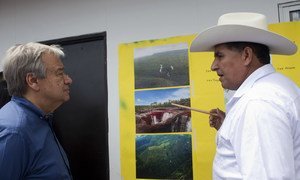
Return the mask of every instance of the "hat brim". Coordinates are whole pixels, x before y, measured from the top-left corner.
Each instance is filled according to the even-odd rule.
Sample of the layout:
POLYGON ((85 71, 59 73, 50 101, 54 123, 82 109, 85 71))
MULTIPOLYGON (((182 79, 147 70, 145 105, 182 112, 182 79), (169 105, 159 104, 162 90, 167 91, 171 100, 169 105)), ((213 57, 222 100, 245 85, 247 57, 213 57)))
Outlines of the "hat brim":
POLYGON ((257 28, 247 26, 239 25, 218 25, 220 26, 215 26, 205 30, 198 35, 193 41, 190 48, 190 52, 205 52, 214 51, 214 46, 220 44, 230 42, 251 42, 256 43, 263 44, 269 47, 271 54, 291 55, 297 52, 297 46, 293 42, 282 36, 278 34, 272 32, 257 28))

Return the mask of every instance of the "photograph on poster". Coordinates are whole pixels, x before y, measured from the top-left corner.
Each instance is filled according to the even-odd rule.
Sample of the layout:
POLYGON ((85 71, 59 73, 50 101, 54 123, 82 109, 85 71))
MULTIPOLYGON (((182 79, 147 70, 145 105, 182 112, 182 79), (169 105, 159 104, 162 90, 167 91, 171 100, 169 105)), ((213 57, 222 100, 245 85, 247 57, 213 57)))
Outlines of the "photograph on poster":
POLYGON ((134 69, 135 85, 135 89, 154 88, 161 87, 182 86, 189 85, 189 77, 188 54, 188 43, 180 43, 176 44, 171 44, 159 46, 154 46, 142 48, 134 48, 134 69))
POLYGON ((182 135, 178 134, 171 135, 136 135, 136 178, 155 179, 193 179, 192 158, 192 154, 191 135, 186 134, 182 135))
POLYGON ((191 111, 186 109, 175 107, 170 103, 182 104, 180 105, 190 106, 190 90, 187 86, 183 88, 175 88, 163 89, 151 90, 135 91, 135 106, 136 128, 136 133, 157 133, 180 132, 191 132, 191 111))

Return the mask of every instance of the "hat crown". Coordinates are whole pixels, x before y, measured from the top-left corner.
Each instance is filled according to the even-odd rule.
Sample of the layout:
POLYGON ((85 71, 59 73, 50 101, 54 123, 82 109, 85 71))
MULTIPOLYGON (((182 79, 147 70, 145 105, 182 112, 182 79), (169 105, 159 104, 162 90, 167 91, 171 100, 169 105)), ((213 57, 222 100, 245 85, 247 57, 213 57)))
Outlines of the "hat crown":
POLYGON ((267 23, 266 16, 262 14, 256 13, 248 13, 242 12, 240 13, 231 13, 225 14, 221 16, 220 17, 218 21, 218 26, 221 25, 239 25, 248 26, 265 30, 267 30, 267 23))
POLYGON ((279 34, 274 33, 268 30, 267 20, 265 15, 257 13, 247 12, 235 12, 222 15, 219 19, 217 25, 207 29, 200 33, 194 40, 191 45, 190 50, 191 52, 195 52, 214 51, 215 45, 219 44, 231 42, 249 42, 261 44, 268 46, 271 54, 291 55, 297 53, 297 46, 290 40, 283 36, 279 34))

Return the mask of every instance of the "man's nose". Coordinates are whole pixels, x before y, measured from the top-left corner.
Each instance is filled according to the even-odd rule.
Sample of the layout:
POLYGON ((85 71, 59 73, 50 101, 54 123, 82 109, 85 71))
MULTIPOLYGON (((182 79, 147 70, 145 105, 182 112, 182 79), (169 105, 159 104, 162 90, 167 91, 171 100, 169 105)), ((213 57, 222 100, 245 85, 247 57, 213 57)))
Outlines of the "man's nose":
POLYGON ((214 59, 211 65, 211 69, 212 71, 216 71, 218 68, 216 59, 214 59))
POLYGON ((68 85, 72 84, 72 80, 70 76, 66 74, 65 75, 65 84, 70 84, 68 85))

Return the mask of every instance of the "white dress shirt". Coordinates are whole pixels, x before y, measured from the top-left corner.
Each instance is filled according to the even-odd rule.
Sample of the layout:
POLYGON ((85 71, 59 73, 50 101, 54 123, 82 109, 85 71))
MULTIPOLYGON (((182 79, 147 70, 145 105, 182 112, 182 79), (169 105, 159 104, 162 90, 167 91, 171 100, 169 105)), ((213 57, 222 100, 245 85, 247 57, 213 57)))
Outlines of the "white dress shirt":
POLYGON ((215 180, 224 179, 262 180, 269 180, 273 179, 280 180, 300 180, 300 89, 290 80, 284 76, 276 72, 270 63, 258 69, 246 79, 226 105, 227 112, 226 117, 222 125, 217 134, 217 148, 213 166, 213 177, 215 180))

